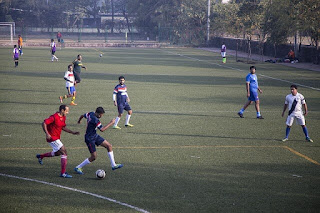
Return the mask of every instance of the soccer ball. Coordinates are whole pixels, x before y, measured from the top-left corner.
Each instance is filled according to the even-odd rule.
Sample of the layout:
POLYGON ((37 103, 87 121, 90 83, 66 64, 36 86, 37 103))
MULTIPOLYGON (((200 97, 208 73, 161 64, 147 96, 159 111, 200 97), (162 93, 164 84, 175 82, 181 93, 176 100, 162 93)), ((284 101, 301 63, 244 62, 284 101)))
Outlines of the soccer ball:
POLYGON ((102 57, 102 54, 98 55, 101 57, 102 57))
POLYGON ((106 174, 104 170, 100 169, 96 171, 96 176, 98 179, 102 179, 105 178, 106 174))

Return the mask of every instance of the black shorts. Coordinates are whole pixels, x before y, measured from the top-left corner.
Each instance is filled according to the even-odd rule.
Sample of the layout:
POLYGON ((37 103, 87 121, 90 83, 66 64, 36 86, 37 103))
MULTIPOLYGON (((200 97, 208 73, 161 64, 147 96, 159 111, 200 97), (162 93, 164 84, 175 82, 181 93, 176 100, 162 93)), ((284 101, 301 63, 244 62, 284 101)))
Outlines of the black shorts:
POLYGON ((55 55, 55 51, 52 51, 52 55, 55 55))
POLYGON ((72 72, 74 73, 74 75, 76 83, 80 83, 81 79, 80 77, 80 73, 76 72, 72 72))

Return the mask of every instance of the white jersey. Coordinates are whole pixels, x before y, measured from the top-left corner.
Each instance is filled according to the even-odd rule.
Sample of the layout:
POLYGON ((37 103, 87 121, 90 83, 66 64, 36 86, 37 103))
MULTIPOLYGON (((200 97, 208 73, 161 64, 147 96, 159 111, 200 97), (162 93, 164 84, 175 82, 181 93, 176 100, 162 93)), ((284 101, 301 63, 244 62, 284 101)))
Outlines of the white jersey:
POLYGON ((299 93, 298 92, 295 96, 291 94, 287 95, 285 100, 285 104, 287 104, 289 108, 289 115, 299 115, 303 114, 302 109, 302 105, 307 103, 306 102, 305 99, 303 95, 299 93))
POLYGON ((64 78, 69 80, 70 81, 66 81, 66 87, 70 87, 74 86, 75 79, 73 71, 66 71, 64 77, 64 78), (72 80, 72 84, 71 82, 72 80))

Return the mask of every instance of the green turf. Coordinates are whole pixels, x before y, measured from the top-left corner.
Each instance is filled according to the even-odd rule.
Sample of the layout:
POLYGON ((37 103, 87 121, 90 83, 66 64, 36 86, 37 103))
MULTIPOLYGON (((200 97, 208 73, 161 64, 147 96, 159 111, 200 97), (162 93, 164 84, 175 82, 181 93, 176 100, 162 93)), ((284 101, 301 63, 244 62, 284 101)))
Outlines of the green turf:
POLYGON ((24 180, 0 175, 0 203, 2 212, 137 212, 123 203, 150 212, 318 212, 320 208, 320 159, 319 150, 320 132, 320 72, 301 70, 270 63, 256 63, 259 84, 264 93, 260 95, 263 120, 256 120, 254 106, 250 106, 241 120, 236 114, 246 101, 245 78, 251 65, 237 62, 229 56, 227 64, 223 65, 219 54, 189 48, 151 49, 120 48, 100 49, 80 48, 57 50, 59 61, 52 63, 49 48, 25 48, 17 69, 13 66, 12 49, 0 47, 0 102, 1 112, 0 121, 0 173, 30 179, 24 180), (120 122, 121 131, 111 129, 99 134, 113 144, 116 161, 125 165, 120 169, 112 172, 106 150, 98 148, 98 160, 84 168, 85 175, 81 176, 74 173, 72 169, 90 155, 84 142, 85 123, 77 124, 79 116, 102 105, 107 112, 101 120, 104 125, 118 114, 112 100, 112 93, 120 75, 125 75, 133 113, 131 120, 134 128, 124 128, 124 117, 120 122), (68 172, 75 177, 71 179, 60 178, 60 157, 45 158, 43 167, 38 164, 35 154, 51 151, 40 123, 59 108, 58 96, 66 94, 63 76, 68 66, 80 52, 88 69, 81 74, 82 82, 77 88, 77 106, 71 106, 67 121, 68 128, 82 132, 79 137, 62 132, 62 140, 68 151, 68 172), (314 143, 306 143, 300 126, 293 125, 288 143, 281 142, 285 132, 285 118, 281 117, 285 96, 289 93, 292 82, 302 85, 299 90, 307 100, 310 114, 306 117, 308 129, 314 143), (121 202, 116 203, 89 195, 30 180, 42 181, 103 196, 121 202), (104 169, 107 173, 105 180, 94 179, 96 169, 104 169), (101 51, 104 57, 98 57, 101 51))

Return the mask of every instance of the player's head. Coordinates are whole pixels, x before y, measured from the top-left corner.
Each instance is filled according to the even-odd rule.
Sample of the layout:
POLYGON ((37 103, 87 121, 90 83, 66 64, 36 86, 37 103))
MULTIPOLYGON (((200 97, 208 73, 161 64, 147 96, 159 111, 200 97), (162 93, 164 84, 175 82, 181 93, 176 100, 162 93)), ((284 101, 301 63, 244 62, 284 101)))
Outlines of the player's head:
POLYGON ((17 45, 14 45, 14 48, 17 48, 17 45))
POLYGON ((82 55, 80 53, 78 56, 77 54, 77 59, 80 60, 82 59, 82 55))
POLYGON ((250 66, 250 71, 253 75, 255 73, 256 69, 256 67, 254 66, 250 66))
POLYGON ((72 71, 73 69, 73 65, 71 64, 69 65, 68 66, 68 71, 72 71))
POLYGON ((59 113, 64 116, 66 116, 69 112, 69 107, 66 105, 60 105, 59 109, 59 113))
POLYGON ((104 107, 97 107, 95 113, 98 118, 100 118, 105 112, 103 108, 104 107))
POLYGON ((297 85, 294 85, 294 84, 290 86, 291 92, 294 96, 295 95, 297 94, 297 89, 298 89, 297 85))
POLYGON ((122 86, 123 85, 125 81, 125 77, 124 76, 120 76, 119 78, 119 82, 122 86))
POLYGON ((51 39, 51 42, 54 42, 54 39, 51 39))

